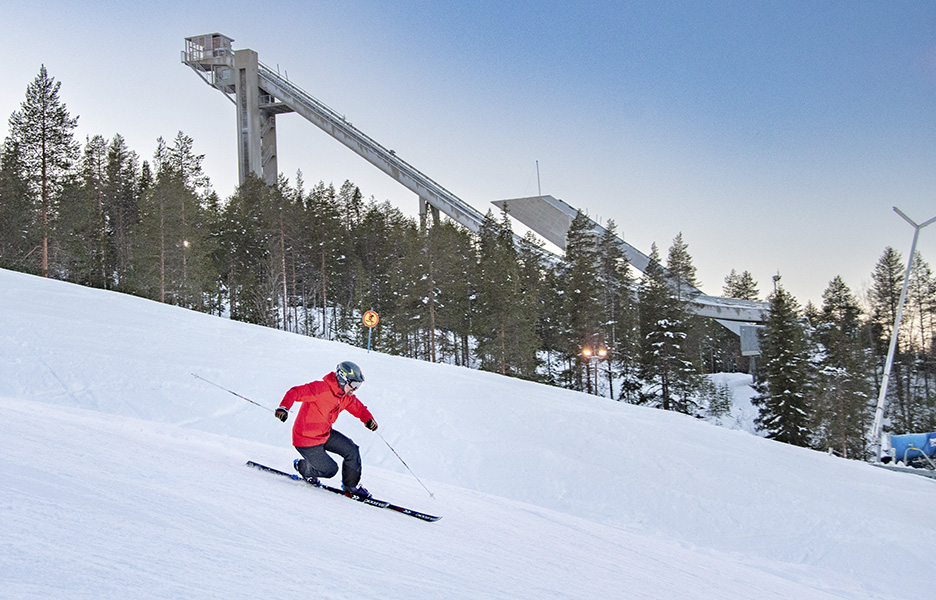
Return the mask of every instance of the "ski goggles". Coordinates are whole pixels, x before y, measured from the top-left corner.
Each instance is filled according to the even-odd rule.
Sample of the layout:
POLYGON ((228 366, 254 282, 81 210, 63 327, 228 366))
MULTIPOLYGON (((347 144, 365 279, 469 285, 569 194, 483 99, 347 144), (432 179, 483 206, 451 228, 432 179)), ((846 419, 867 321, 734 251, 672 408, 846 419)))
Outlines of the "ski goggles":
POLYGON ((348 385, 354 390, 356 390, 360 388, 363 383, 363 381, 348 381, 347 384, 348 385))

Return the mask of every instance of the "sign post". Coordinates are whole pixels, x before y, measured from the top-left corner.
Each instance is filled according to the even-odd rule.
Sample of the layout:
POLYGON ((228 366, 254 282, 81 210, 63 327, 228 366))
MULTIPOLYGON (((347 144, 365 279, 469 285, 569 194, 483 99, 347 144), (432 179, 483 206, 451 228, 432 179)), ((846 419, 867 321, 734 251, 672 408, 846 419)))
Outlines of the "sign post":
POLYGON ((369 354, 371 343, 371 336, 374 326, 376 326, 379 321, 379 314, 372 310, 369 310, 364 313, 362 317, 362 321, 364 325, 368 327, 368 343, 367 350, 369 354))

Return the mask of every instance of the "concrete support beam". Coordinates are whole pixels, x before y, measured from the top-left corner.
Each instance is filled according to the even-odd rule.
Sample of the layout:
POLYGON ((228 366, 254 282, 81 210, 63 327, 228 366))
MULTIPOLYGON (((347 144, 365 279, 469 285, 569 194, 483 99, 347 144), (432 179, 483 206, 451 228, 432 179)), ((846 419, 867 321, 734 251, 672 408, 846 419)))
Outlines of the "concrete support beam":
POLYGON ((235 99, 236 103, 238 162, 239 181, 242 185, 250 173, 263 177, 261 157, 261 129, 259 103, 258 55, 254 50, 245 49, 234 51, 235 99))

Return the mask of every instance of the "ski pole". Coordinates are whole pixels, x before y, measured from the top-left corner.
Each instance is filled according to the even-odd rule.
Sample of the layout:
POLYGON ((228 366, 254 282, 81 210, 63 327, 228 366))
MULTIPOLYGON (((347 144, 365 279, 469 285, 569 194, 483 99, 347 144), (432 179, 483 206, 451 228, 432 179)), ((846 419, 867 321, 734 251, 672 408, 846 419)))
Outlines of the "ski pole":
POLYGON ((274 410, 266 406, 260 404, 244 396, 226 388, 218 384, 199 376, 198 374, 192 373, 193 377, 194 377, 225 391, 231 394, 255 405, 270 411, 275 412, 274 410))
POLYGON ((420 484, 429 494, 431 498, 435 499, 434 495, 413 472, 392 446, 388 443, 384 437, 379 432, 375 431, 378 435, 396 456, 406 468, 420 484))

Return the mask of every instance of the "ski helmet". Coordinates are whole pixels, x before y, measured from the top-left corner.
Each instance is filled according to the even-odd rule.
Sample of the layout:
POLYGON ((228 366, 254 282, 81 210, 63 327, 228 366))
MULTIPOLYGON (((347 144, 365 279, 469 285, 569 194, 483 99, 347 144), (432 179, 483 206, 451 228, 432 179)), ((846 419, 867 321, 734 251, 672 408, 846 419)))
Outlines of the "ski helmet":
POLYGON ((345 361, 338 364, 335 371, 335 375, 339 385, 343 390, 346 384, 351 384, 353 389, 357 389, 364 382, 364 378, 360 368, 357 364, 349 361, 345 361))

